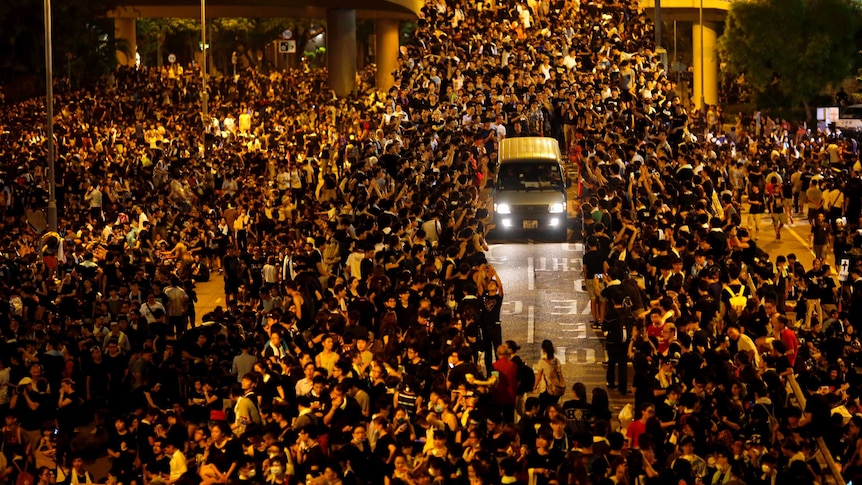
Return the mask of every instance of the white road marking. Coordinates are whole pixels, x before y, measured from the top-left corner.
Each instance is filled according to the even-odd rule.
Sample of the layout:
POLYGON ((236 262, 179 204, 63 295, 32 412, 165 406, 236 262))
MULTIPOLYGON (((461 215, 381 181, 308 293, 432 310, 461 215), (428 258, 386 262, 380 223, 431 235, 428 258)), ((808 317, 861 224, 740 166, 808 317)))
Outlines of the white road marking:
POLYGON ((527 270, 528 274, 528 290, 532 291, 535 290, 535 271, 534 258, 529 256, 528 261, 528 266, 527 270))
POLYGON ((569 272, 569 258, 552 258, 552 271, 558 271, 569 272))
MULTIPOLYGON (((809 247, 809 243, 808 241, 803 239, 794 229, 789 226, 786 225, 785 228, 802 246, 807 248, 809 247)), ((814 251, 809 249, 812 255, 815 255, 814 251)))
POLYGON ((560 243, 562 244, 562 248, 564 251, 583 252, 584 248, 584 247, 583 243, 570 243, 566 242, 568 243, 560 243))
POLYGON ((552 315, 578 315, 577 306, 577 300, 550 300, 553 305, 554 310, 562 310, 562 312, 551 312, 552 315))
POLYGON ((563 366, 566 364, 566 347, 562 346, 557 346, 555 355, 563 366))
POLYGON ((539 258, 539 265, 537 269, 537 271, 547 271, 547 259, 546 257, 543 257, 539 258))
POLYGON ((502 304, 501 313, 507 315, 514 315, 521 314, 523 310, 523 301, 507 301, 502 304), (512 309, 508 309, 511 305, 512 309))
POLYGON ((586 354, 585 357, 585 363, 595 363, 596 361, 595 354, 595 350, 591 348, 588 348, 584 350, 586 354))
POLYGON ((529 305, 528 308, 527 334, 527 343, 533 344, 535 339, 535 309, 533 305, 529 305))
MULTIPOLYGON (((568 337, 581 340, 584 339, 588 339, 587 331, 585 323, 558 323, 562 326, 561 331, 569 333, 573 333, 575 334, 568 337)), ((597 336, 592 338, 597 339, 597 336)))

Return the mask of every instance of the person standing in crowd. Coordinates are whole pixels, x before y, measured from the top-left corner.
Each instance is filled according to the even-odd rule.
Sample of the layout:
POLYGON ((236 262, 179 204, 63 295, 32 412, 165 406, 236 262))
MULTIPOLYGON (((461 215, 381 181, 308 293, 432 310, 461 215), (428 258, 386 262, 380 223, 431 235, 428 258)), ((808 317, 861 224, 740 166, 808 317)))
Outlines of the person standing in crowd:
POLYGON ((533 392, 540 391, 540 401, 543 409, 558 402, 561 396, 565 391, 565 382, 561 380, 562 376, 561 365, 559 360, 555 355, 555 349, 552 341, 545 339, 541 345, 542 357, 539 362, 535 377, 536 383, 533 392))
MULTIPOLYGON (((56 114, 60 219, 56 247, 33 235, 26 216, 47 206, 39 102, 7 100, 0 146, 0 185, 0 336, 0 411, 5 423, 1 456, 21 467, 51 453, 69 458, 76 428, 95 415, 93 440, 105 439, 112 472, 94 482, 128 485, 145 477, 171 482, 311 484, 370 483, 596 483, 773 483, 810 480, 810 438, 819 434, 853 481, 860 476, 855 413, 859 411, 859 324, 862 187, 856 143, 836 133, 814 133, 758 110, 724 135, 720 104, 693 112, 684 83, 669 75, 651 39, 655 27, 636 2, 451 2, 428 0, 412 33, 403 39, 389 92, 376 91, 374 63, 358 70, 354 96, 335 97, 323 70, 307 65, 289 71, 245 69, 208 85, 212 118, 200 134, 198 67, 119 67, 108 82, 63 91, 56 114), (584 242, 583 275, 595 325, 606 324, 607 388, 572 387, 577 402, 558 404, 574 367, 549 341, 519 345, 512 341, 501 280, 486 258, 494 223, 487 213, 487 191, 496 181, 499 140, 533 134, 556 137, 567 154, 583 210, 583 227, 571 227, 569 242, 584 242), (806 225, 798 204, 810 217, 812 265, 758 243, 760 217, 769 209, 777 240, 788 222, 806 225), (225 303, 214 310, 196 302, 191 281, 207 277, 224 283, 225 303), (633 363, 634 416, 625 416, 630 451, 609 409, 628 392, 627 360, 633 363), (802 409, 787 399, 787 383, 795 378, 806 392, 802 409), (822 260, 834 256, 840 286, 822 260), (791 203, 784 222, 777 190, 791 203)), ((35 472, 42 485, 53 483, 50 473, 35 472)))
POLYGON ((169 327, 175 335, 181 335, 188 329, 188 309, 189 297, 185 290, 180 286, 182 281, 177 277, 172 277, 169 285, 163 290, 167 298, 166 312, 168 320, 169 327))

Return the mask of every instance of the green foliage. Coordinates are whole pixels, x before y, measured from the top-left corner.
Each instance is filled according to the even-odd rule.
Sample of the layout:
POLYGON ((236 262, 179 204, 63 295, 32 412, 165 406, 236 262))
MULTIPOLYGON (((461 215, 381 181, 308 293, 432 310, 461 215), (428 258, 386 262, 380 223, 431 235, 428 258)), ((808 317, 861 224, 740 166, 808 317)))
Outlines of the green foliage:
POLYGON ((839 82, 853 73, 860 59, 856 40, 862 26, 862 14, 856 0, 751 0, 733 2, 726 22, 724 35, 719 39, 719 51, 726 75, 734 76, 745 73, 747 83, 760 105, 764 107, 785 108, 805 104, 829 84, 839 82))
MULTIPOLYGON (((75 85, 97 78, 116 65, 112 20, 104 17, 106 13, 116 5, 117 0, 64 0, 52 2, 52 22, 54 70, 56 76, 65 76, 70 69, 75 85)), ((37 92, 44 87, 44 61, 43 0, 15 0, 0 2, 0 52, 0 83, 17 83, 24 75, 36 78, 26 87, 37 92)), ((21 91, 21 96, 33 95, 21 91)))
POLYGON ((142 62, 147 65, 162 65, 167 55, 164 50, 170 41, 176 41, 172 44, 193 45, 193 39, 200 38, 200 25, 198 20, 183 18, 139 18, 136 22, 137 44, 138 51, 141 55, 142 62))

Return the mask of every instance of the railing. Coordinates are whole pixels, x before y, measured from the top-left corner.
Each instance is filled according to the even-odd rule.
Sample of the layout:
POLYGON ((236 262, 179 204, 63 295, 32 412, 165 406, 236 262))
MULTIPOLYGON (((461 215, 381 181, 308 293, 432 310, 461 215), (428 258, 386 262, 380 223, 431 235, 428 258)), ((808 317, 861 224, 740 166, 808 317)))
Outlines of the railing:
MULTIPOLYGON (((842 485, 846 483, 843 478, 840 465, 835 461, 823 438, 819 436, 816 440, 817 445, 828 468, 837 484, 842 485)), ((806 405, 807 400, 798 383, 795 375, 788 375, 787 381, 800 407, 804 410, 806 405)))

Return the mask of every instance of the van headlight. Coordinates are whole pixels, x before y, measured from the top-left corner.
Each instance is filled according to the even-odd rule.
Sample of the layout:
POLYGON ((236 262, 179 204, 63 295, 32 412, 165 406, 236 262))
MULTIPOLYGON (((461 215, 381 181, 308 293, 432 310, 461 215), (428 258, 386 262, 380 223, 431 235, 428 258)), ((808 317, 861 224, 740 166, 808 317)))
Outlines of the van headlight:
POLYGON ((495 203, 494 206, 495 212, 498 214, 511 214, 511 209, 509 205, 505 203, 501 203, 499 204, 495 203))
POLYGON ((565 207, 563 203, 554 203, 550 205, 549 210, 550 213, 561 213, 565 211, 565 207))

